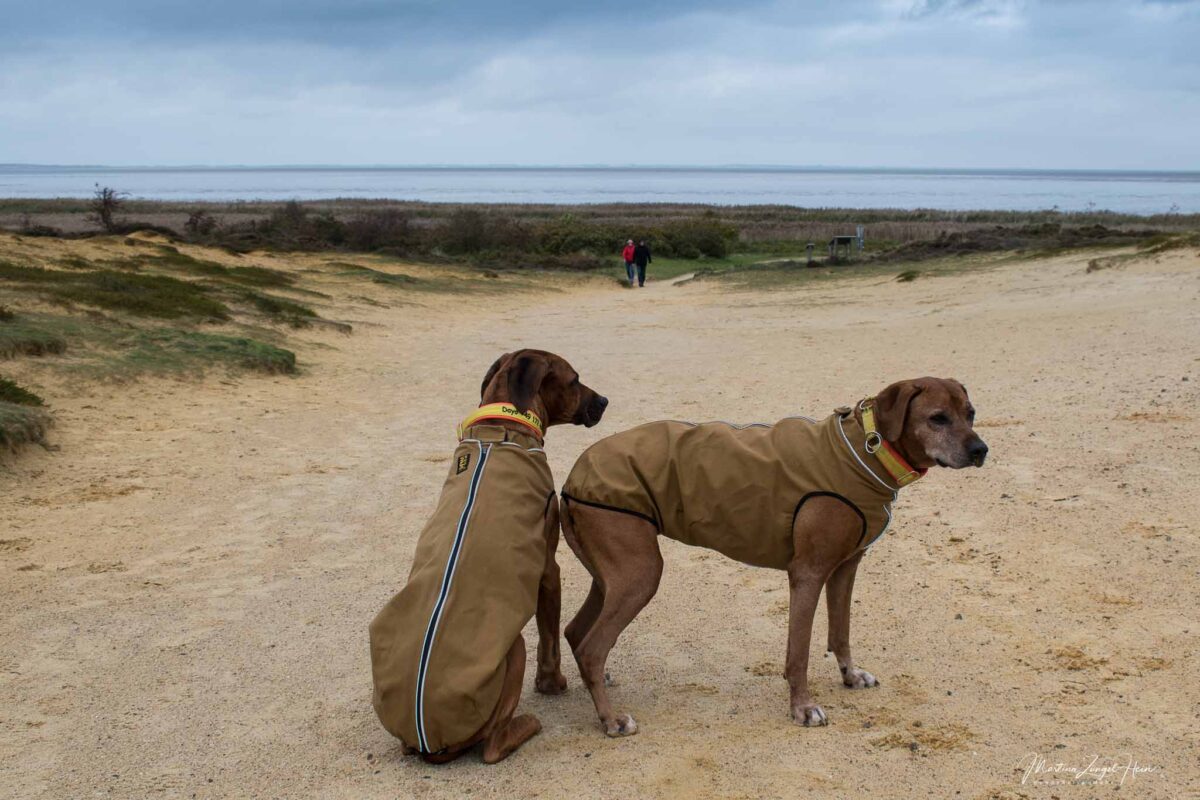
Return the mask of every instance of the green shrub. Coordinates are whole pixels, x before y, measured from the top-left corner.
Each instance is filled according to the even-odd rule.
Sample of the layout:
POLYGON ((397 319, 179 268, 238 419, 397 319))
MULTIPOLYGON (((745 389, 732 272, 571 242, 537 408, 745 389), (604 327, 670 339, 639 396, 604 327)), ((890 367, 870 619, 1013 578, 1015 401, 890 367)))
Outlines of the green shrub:
POLYGON ((664 255, 692 259, 702 257, 723 258, 728 255, 731 244, 737 241, 737 230, 732 226, 721 223, 715 215, 707 214, 698 218, 685 220, 669 224, 663 229, 658 249, 664 255))
POLYGON ((409 227, 409 216, 396 209, 382 209, 363 212, 345 224, 346 244, 350 249, 365 252, 373 252, 385 247, 403 250, 413 244, 415 238, 409 227))

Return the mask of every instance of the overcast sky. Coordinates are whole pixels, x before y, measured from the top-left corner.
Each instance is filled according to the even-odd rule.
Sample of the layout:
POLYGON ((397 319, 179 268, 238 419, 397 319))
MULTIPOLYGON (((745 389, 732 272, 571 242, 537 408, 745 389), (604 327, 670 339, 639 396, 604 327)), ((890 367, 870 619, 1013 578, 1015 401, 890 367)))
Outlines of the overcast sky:
POLYGON ((804 2, 625 0, 586 3, 425 0, 126 0, 106 4, 90 0, 5 1, 0 32, 0 162, 72 164, 761 164, 950 167, 1200 169, 1200 0, 852 0, 804 2))

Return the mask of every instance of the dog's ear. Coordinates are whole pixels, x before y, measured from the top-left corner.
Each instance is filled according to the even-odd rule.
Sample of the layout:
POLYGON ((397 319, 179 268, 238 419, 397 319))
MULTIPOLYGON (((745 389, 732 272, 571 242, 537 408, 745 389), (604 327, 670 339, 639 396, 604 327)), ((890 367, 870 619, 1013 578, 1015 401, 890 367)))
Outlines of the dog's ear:
POLYGON ((875 397, 875 405, 878 428, 885 441, 896 442, 902 435, 910 403, 922 390, 915 380, 896 382, 886 388, 875 397))
POLYGON ((509 401, 522 412, 529 411, 550 368, 549 360, 543 354, 523 353, 510 362, 507 375, 509 401))
POLYGON ((493 363, 484 376, 480 389, 481 401, 489 386, 505 360, 511 356, 510 352, 501 356, 493 363))

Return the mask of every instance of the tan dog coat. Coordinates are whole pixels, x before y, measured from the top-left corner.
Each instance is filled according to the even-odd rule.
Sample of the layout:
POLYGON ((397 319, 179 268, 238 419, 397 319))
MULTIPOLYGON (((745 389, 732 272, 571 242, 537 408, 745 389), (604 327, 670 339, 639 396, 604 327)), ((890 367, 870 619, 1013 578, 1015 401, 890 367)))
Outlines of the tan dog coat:
POLYGON ((420 534, 407 584, 378 614, 369 627, 374 685, 373 704, 384 727, 411 747, 427 754, 470 740, 492 716, 505 674, 505 655, 534 613, 545 559, 545 514, 554 492, 553 479, 543 450, 532 437, 487 424, 469 427, 455 451, 435 513, 420 534))
POLYGON ((562 490, 566 500, 632 513, 654 523, 661 534, 684 543, 714 549, 734 559, 757 566, 785 569, 793 556, 793 522, 803 503, 812 496, 835 495, 857 510, 863 522, 859 545, 865 547, 879 537, 889 525, 897 484, 865 446, 866 434, 847 408, 819 422, 803 417, 785 418, 774 425, 758 424, 738 426, 720 422, 698 424, 674 421, 651 422, 605 438, 584 452, 573 468, 562 490))

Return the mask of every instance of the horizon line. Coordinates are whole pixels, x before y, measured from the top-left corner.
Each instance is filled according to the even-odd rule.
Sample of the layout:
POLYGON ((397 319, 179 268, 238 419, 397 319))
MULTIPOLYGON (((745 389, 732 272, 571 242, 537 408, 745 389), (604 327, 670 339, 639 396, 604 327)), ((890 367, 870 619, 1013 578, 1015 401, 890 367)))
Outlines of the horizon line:
POLYGON ((867 166, 734 163, 718 164, 648 164, 626 163, 528 164, 499 162, 478 164, 458 163, 392 164, 348 164, 326 163, 292 164, 62 164, 19 162, 2 162, 0 169, 38 170, 143 171, 247 171, 251 170, 300 171, 344 170, 349 171, 387 170, 505 171, 618 171, 641 170, 664 171, 753 171, 918 173, 923 172, 982 174, 993 173, 1015 173, 1144 174, 1200 174, 1200 169, 1124 168, 972 167, 902 166, 871 165, 867 166))

